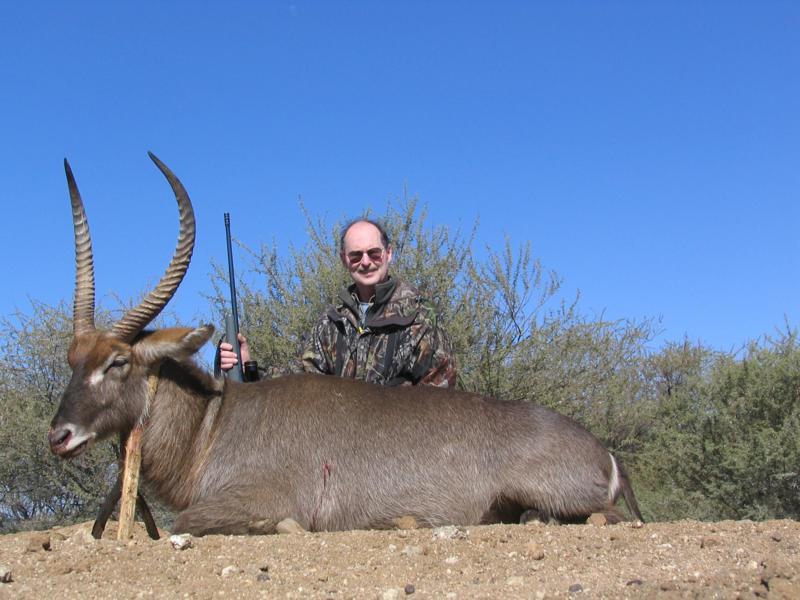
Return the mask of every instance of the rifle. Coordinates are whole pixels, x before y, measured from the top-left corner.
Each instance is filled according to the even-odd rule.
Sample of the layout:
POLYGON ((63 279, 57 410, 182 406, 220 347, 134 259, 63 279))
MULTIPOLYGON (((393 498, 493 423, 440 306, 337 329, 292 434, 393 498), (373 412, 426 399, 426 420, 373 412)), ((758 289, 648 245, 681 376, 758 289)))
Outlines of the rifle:
POLYGON ((227 376, 234 381, 255 381, 259 380, 257 362, 252 360, 242 364, 240 343, 238 339, 239 327, 238 308, 235 285, 235 279, 230 227, 230 213, 225 212, 224 218, 226 233, 228 264, 228 269, 231 303, 231 312, 225 315, 225 338, 233 347, 239 362, 227 372, 227 376))

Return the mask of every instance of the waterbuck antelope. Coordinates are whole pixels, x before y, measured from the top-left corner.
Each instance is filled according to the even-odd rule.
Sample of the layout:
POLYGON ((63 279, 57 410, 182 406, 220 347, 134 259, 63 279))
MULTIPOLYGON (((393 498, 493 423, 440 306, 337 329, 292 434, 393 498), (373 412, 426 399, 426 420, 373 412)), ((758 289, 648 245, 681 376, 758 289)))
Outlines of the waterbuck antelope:
POLYGON ((180 216, 180 235, 173 259, 155 290, 106 332, 94 326, 94 281, 91 242, 82 201, 69 166, 65 161, 73 214, 77 272, 74 305, 74 335, 67 357, 73 373, 51 425, 49 440, 53 452, 65 458, 77 456, 94 442, 117 432, 124 436, 138 424, 142 425, 142 476, 161 500, 180 512, 173 530, 195 534, 271 532, 283 518, 291 517, 308 530, 334 530, 388 527, 399 517, 412 517, 424 525, 512 522, 531 514, 573 521, 597 511, 619 516, 613 506, 621 493, 635 518, 642 518, 624 471, 596 438, 571 419, 528 402, 503 402, 469 393, 426 387, 385 388, 356 381, 317 375, 293 375, 252 384, 218 380, 197 366, 192 357, 212 336, 212 326, 146 331, 142 329, 163 309, 179 285, 190 263, 195 231, 193 209, 185 189, 171 171, 151 154, 176 195, 180 216))

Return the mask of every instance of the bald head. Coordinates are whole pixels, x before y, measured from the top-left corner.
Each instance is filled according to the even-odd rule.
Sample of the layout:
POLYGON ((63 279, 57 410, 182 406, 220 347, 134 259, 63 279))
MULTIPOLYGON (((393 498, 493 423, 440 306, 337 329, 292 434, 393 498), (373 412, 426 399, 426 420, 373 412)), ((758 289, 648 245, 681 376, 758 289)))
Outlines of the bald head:
POLYGON ((347 234, 352 227, 357 224, 370 224, 379 231, 381 238, 381 243, 384 248, 388 248, 390 244, 389 237, 384 228, 379 222, 366 218, 358 218, 349 222, 342 228, 340 236, 340 251, 344 251, 344 241, 347 234))
POLYGON ((353 222, 343 229, 341 240, 341 249, 340 256, 342 263, 348 271, 356 287, 360 300, 367 302, 375 295, 375 286, 388 278, 388 266, 392 258, 392 249, 387 236, 382 227, 373 221, 362 219, 353 222))

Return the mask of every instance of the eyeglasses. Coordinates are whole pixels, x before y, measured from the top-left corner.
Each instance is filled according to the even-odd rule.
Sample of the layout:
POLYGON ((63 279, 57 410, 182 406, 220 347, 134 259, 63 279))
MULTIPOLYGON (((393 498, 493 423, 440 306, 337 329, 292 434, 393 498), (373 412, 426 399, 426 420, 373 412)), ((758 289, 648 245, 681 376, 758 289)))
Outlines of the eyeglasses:
POLYGON ((347 261, 353 266, 358 264, 362 261, 364 253, 365 255, 366 253, 372 263, 379 264, 383 263, 384 253, 384 248, 380 247, 375 247, 364 251, 351 251, 346 254, 347 261))

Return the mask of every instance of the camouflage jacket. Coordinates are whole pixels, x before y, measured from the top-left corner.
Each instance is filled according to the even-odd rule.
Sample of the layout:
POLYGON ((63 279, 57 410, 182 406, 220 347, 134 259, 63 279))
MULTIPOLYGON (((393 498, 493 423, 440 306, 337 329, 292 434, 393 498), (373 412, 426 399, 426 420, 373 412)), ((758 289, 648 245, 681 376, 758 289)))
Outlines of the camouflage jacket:
POLYGON ((340 291, 338 304, 329 307, 315 326, 304 346, 301 358, 302 371, 355 378, 382 385, 425 384, 447 387, 455 387, 456 373, 449 342, 439 324, 433 305, 422 297, 414 287, 390 277, 387 281, 376 286, 376 292, 365 318, 362 314, 354 285, 340 291))

